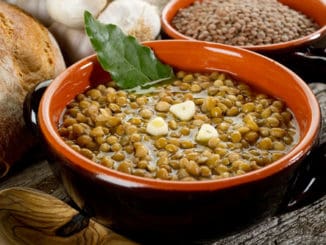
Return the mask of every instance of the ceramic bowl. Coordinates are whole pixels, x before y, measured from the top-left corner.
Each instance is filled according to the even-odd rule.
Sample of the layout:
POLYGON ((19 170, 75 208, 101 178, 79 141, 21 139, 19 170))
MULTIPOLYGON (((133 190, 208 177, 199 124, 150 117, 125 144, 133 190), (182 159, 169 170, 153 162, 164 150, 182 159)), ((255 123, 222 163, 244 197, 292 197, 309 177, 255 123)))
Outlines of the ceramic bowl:
MULTIPOLYGON (((288 6, 291 8, 301 12, 312 18, 314 20, 320 25, 320 28, 316 31, 306 36, 290 41, 273 44, 266 45, 244 46, 240 47, 263 53, 269 53, 285 51, 292 50, 300 47, 309 45, 325 37, 326 33, 326 2, 323 0, 316 0, 312 1, 308 0, 295 1, 291 0, 280 0, 278 1, 288 6)), ((171 0, 166 6, 163 10, 162 15, 162 26, 163 30, 170 38, 177 39, 186 39, 190 40, 194 38, 192 38, 184 35, 176 30, 171 24, 174 17, 180 9, 185 8, 193 4, 196 0, 171 0)))
POLYGON ((83 212, 110 228, 136 239, 144 240, 153 238, 156 242, 171 238, 174 242, 178 239, 218 236, 256 222, 271 215, 275 214, 291 188, 300 168, 316 143, 320 124, 320 112, 318 102, 309 87, 295 74, 276 62, 250 51, 229 46, 195 41, 177 40, 164 40, 144 43, 153 49, 159 59, 177 69, 192 71, 210 71, 217 70, 224 71, 271 95, 284 100, 293 112, 297 120, 300 133, 299 143, 285 156, 273 163, 261 169, 240 176, 217 180, 195 182, 158 180, 138 177, 112 170, 95 163, 72 150, 59 135, 57 127, 67 104, 78 94, 92 85, 109 81, 110 77, 100 66, 95 55, 85 58, 70 67, 53 81, 43 95, 38 112, 39 128, 49 152, 49 162, 72 199, 83 212))
MULTIPOLYGON (((279 62, 292 70, 302 78, 306 83, 319 82, 324 82, 323 79, 326 75, 326 14, 326 4, 325 0, 316 0, 312 1, 308 0, 302 0, 298 1, 292 0, 278 0, 282 3, 305 14, 315 20, 320 25, 320 29, 309 35, 290 41, 267 45, 245 46, 239 46, 260 53, 279 62)), ((180 9, 188 6, 195 2, 195 0, 171 0, 165 7, 162 13, 162 24, 163 36, 167 36, 167 38, 192 40, 193 39, 180 33, 170 23, 178 11, 180 9)))

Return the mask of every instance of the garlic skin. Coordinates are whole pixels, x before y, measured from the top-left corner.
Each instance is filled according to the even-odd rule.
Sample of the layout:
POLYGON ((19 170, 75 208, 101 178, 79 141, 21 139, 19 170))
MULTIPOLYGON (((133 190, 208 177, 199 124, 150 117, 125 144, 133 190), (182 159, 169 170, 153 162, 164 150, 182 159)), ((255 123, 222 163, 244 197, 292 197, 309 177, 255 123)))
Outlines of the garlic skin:
POLYGON ((49 26, 53 21, 51 17, 48 12, 46 4, 46 0, 7 0, 5 1, 9 3, 17 6, 25 11, 40 21, 43 25, 48 26, 49 26))
POLYGON ((156 8, 152 5, 144 1, 140 0, 115 0, 107 6, 99 16, 98 19, 101 22, 114 24, 120 27, 126 34, 135 36, 138 41, 142 41, 151 40, 155 39, 158 35, 161 28, 160 17, 158 13, 156 8))
POLYGON ((85 57, 95 53, 93 48, 88 37, 83 29, 77 29, 62 25, 62 24, 57 22, 53 22, 49 29, 51 33, 55 36, 58 43, 61 48, 63 54, 67 64, 71 64, 85 57))
POLYGON ((165 6, 169 1, 170 3, 170 0, 142 0, 156 7, 159 14, 161 14, 162 11, 165 6))
POLYGON ((52 19, 69 27, 74 28, 84 28, 84 11, 86 10, 90 12, 95 17, 99 15, 99 14, 107 4, 109 2, 106 0, 68 0, 70 1, 64 0, 46 0, 46 4, 47 10, 52 19))
MULTIPOLYGON (((146 41, 155 39, 161 30, 160 18, 154 7, 140 0, 133 0, 133 2, 129 2, 128 0, 116 0, 108 5, 107 7, 100 15, 97 19, 102 22, 107 24, 110 23, 115 24, 121 28, 126 34, 135 36, 138 41, 146 41), (148 19, 143 19, 141 12, 146 18, 148 19)), ((49 27, 50 30, 56 38, 61 48, 66 60, 67 64, 71 64, 95 52, 93 49, 88 37, 83 29, 76 28, 72 28, 59 22, 53 22, 49 27)))

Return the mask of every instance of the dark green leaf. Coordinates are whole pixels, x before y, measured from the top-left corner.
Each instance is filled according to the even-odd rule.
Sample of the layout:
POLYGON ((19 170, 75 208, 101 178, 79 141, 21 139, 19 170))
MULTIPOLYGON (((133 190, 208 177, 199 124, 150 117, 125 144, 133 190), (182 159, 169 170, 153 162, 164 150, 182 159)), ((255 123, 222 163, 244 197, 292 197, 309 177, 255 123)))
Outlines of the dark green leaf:
POLYGON ((119 87, 123 89, 128 89, 138 86, 142 86, 153 81, 165 79, 170 79, 173 75, 173 71, 171 67, 160 62, 156 57, 153 51, 148 47, 139 44, 134 37, 125 35, 120 28, 112 24, 105 25, 94 19, 92 15, 89 12, 85 11, 84 16, 86 32, 90 39, 92 45, 97 54, 100 63, 104 70, 108 71, 111 75, 112 79, 116 82, 119 87))

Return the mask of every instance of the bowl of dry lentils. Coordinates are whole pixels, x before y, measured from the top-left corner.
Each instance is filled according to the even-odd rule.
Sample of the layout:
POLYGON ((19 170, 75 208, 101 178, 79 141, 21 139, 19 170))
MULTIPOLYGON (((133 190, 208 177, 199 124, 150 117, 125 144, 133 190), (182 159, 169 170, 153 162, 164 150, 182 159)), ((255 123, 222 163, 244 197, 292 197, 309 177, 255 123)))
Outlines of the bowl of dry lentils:
POLYGON ((228 231, 254 223, 261 219, 274 214, 284 199, 304 159, 313 148, 318 136, 320 114, 317 100, 306 84, 295 74, 281 65, 256 53, 235 47, 206 42, 183 40, 162 40, 144 43, 151 48, 160 61, 171 66, 176 76, 170 80, 154 86, 150 90, 140 91, 119 89, 108 73, 102 69, 95 55, 85 58, 70 67, 53 81, 47 89, 40 104, 38 117, 40 129, 49 151, 49 161, 73 201, 86 213, 102 224, 140 241, 151 239, 158 241, 166 239, 190 239, 203 236, 218 236, 228 231))
POLYGON ((304 0, 300 1, 283 0, 191 0, 172 0, 165 8, 162 15, 162 24, 164 32, 171 38, 182 39, 192 39, 220 43, 230 45, 243 47, 251 50, 263 52, 270 52, 291 49, 303 46, 317 41, 324 37, 326 33, 326 6, 325 2, 321 0, 315 1, 304 0))

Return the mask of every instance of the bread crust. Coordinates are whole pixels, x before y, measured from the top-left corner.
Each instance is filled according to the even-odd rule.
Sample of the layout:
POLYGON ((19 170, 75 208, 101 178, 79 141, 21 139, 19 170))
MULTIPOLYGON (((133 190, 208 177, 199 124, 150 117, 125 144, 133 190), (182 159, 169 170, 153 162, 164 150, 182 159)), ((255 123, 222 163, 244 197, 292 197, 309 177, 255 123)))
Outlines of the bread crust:
POLYGON ((60 50, 55 40, 47 29, 34 18, 15 6, 0 1, 0 166, 0 177, 6 173, 11 165, 18 160, 29 150, 36 140, 26 127, 23 118, 23 103, 27 93, 31 91, 35 85, 44 80, 51 79, 55 77, 65 69, 65 63, 60 50))

